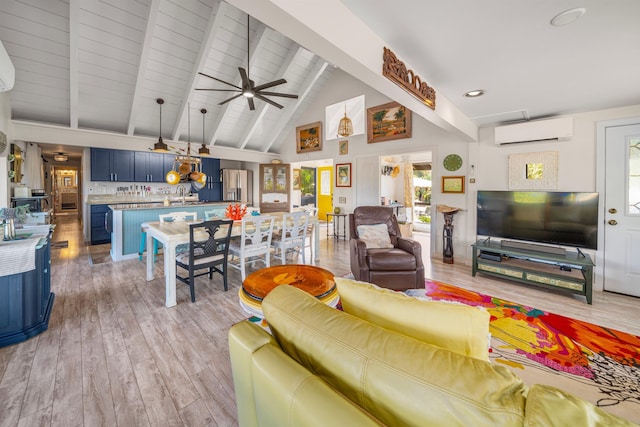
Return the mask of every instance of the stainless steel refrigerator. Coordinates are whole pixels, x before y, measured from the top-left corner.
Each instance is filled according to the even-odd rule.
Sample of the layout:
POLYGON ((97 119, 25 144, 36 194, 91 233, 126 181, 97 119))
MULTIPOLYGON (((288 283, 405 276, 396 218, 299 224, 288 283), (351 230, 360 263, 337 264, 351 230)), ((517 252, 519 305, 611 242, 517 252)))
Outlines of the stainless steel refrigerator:
POLYGON ((252 206, 253 204, 253 172, 248 170, 228 169, 222 169, 222 197, 223 201, 240 203, 252 206))

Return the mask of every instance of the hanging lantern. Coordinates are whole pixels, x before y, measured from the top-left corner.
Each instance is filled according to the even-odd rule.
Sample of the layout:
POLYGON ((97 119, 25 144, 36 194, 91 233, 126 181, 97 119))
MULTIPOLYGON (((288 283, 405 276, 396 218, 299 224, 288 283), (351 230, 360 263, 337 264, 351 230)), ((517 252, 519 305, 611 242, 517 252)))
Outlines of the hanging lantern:
POLYGON ((353 128, 352 121, 348 118, 346 110, 346 103, 345 105, 345 113, 344 117, 340 120, 338 128, 338 135, 343 137, 347 137, 353 134, 353 128))

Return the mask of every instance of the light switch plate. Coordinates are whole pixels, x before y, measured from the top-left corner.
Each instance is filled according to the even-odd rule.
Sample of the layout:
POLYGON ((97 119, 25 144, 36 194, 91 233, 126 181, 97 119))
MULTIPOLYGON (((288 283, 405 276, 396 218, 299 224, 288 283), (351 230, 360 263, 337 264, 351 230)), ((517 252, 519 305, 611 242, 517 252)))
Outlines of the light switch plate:
POLYGON ((339 203, 346 203, 346 197, 339 197, 339 203))

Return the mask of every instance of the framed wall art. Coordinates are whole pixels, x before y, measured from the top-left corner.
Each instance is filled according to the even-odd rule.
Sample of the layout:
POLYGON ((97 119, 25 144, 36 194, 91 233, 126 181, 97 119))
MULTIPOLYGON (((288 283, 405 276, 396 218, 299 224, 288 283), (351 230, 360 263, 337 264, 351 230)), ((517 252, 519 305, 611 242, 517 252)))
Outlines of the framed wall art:
POLYGON ((351 163, 345 163, 343 164, 336 164, 336 187, 351 187, 351 163))
POLYGON ((344 155, 348 154, 348 140, 340 140, 339 143, 339 153, 340 155, 344 155))
POLYGON ((370 143, 386 141, 411 137, 412 130, 411 121, 411 111, 405 107, 396 102, 392 102, 367 109, 367 142, 370 143))
POLYGON ((322 122, 318 121, 313 123, 296 127, 296 153, 303 153, 317 151, 322 151, 322 122))
POLYGON ((557 189, 558 175, 558 151, 548 151, 546 152, 520 153, 509 155, 509 190, 550 190, 557 189))
POLYGON ((442 176, 442 193, 464 193, 465 176, 442 176))

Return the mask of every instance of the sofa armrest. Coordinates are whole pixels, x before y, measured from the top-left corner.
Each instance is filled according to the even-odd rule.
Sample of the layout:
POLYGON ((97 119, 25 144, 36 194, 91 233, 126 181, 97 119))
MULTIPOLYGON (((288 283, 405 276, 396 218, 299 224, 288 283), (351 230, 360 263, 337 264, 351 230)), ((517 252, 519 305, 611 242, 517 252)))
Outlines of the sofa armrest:
POLYGON ((258 421, 254 399, 254 391, 252 373, 250 368, 254 354, 258 350, 264 346, 270 344, 277 345, 273 337, 260 327, 248 321, 241 321, 230 328, 228 335, 229 348, 238 415, 239 425, 245 427, 258 427, 258 421))

